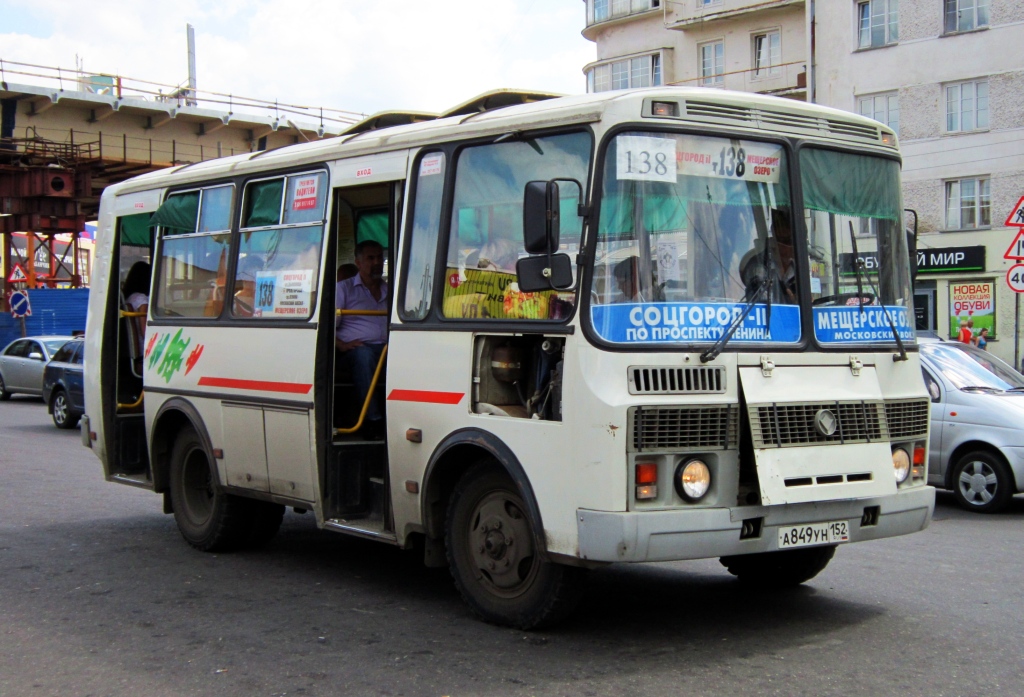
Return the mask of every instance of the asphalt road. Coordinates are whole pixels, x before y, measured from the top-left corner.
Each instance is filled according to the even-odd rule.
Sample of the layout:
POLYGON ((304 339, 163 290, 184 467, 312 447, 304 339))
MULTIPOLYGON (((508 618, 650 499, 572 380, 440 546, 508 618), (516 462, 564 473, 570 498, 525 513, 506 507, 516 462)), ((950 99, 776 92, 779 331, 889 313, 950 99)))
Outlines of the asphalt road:
POLYGON ((556 629, 529 633, 486 625, 470 617, 445 570, 426 570, 412 553, 317 530, 312 516, 289 513, 279 536, 263 551, 213 556, 191 550, 153 493, 103 481, 99 460, 80 445, 79 432, 54 429, 41 401, 17 397, 0 405, 0 695, 266 696, 277 695, 794 695, 999 695, 1024 693, 1024 553, 1024 497, 1016 497, 1009 513, 986 517, 959 511, 948 494, 941 494, 932 526, 918 535, 843 547, 823 574, 797 590, 758 594, 743 590, 716 561, 612 566, 594 573, 578 613, 556 629))

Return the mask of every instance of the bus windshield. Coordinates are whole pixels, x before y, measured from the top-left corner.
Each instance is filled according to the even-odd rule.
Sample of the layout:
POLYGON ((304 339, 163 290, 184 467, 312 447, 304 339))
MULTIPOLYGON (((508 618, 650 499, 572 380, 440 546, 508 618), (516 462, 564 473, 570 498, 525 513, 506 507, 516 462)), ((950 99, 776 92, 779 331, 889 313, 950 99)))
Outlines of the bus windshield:
POLYGON ((805 147, 800 153, 801 182, 809 244, 808 249, 815 338, 820 344, 895 342, 890 321, 905 342, 915 337, 910 304, 912 297, 906 234, 903 229, 898 162, 884 158, 805 147))
POLYGON ((782 144, 683 134, 629 132, 618 135, 609 145, 604 167, 594 272, 591 289, 591 320, 598 337, 612 343, 714 343, 744 313, 730 342, 797 343, 801 338, 798 299, 799 279, 794 261, 788 163, 782 144))

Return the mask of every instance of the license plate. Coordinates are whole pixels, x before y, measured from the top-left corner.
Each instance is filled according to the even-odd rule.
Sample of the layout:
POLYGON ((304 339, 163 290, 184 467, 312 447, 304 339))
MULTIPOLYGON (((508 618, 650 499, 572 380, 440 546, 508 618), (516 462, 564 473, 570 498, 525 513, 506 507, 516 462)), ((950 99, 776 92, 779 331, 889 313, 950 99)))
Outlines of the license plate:
POLYGON ((849 526, 848 521, 832 521, 834 522, 817 523, 783 527, 778 530, 778 549, 843 543, 849 541, 849 526))

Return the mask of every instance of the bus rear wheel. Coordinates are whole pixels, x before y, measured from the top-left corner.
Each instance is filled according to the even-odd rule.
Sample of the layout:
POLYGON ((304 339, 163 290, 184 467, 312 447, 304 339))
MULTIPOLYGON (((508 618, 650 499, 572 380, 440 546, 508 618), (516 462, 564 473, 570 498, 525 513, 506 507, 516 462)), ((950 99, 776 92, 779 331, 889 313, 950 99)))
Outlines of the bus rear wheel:
POLYGON ((470 469, 457 484, 449 503, 446 522, 446 549, 451 574, 464 600, 477 615, 488 622, 525 629, 530 629, 554 623, 572 611, 578 600, 582 570, 561 565, 542 559, 534 543, 534 531, 524 503, 514 483, 495 465, 487 462, 470 469))
POLYGON ((170 494, 176 523, 182 535, 189 544, 199 550, 209 552, 235 549, 244 543, 251 527, 245 500, 223 493, 217 483, 210 457, 196 431, 191 427, 185 427, 177 436, 172 449, 170 465, 170 494))
POLYGON ((783 588, 799 585, 813 578, 827 566, 835 554, 835 545, 722 557, 720 561, 740 582, 753 587, 766 588, 783 588))

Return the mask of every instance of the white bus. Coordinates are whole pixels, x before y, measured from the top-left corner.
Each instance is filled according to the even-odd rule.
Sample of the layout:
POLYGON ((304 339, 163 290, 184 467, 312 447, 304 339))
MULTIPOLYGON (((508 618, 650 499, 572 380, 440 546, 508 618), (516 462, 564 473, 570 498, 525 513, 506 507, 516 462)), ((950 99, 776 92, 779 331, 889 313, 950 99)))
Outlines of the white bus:
POLYGON ((720 90, 656 88, 565 97, 496 90, 440 115, 389 112, 370 118, 341 137, 167 169, 111 186, 103 193, 86 342, 87 381, 83 441, 102 460, 106 479, 159 492, 187 542, 204 551, 265 544, 278 530, 285 507, 314 514, 320 528, 422 550, 427 565, 447 566, 470 608, 485 620, 526 628, 554 622, 571 610, 584 570, 611 563, 718 558, 741 582, 769 586, 803 583, 825 568, 838 545, 916 532, 928 526, 935 501, 925 472, 929 403, 921 377, 911 312, 911 279, 900 192, 900 157, 895 134, 877 121, 801 102, 720 90), (365 239, 378 241, 385 252, 387 345, 365 398, 336 358, 335 329, 353 314, 335 306, 336 271, 365 239), (139 261, 153 265, 146 313, 132 312, 122 282, 139 261), (384 406, 386 431, 381 440, 362 436, 366 402, 374 394, 384 406), (858 257, 857 244, 877 250, 871 269, 858 257))

